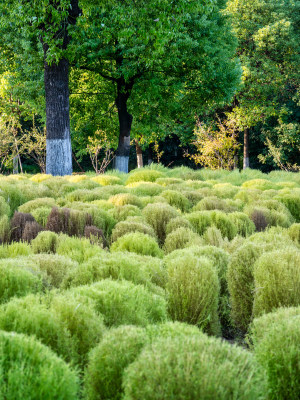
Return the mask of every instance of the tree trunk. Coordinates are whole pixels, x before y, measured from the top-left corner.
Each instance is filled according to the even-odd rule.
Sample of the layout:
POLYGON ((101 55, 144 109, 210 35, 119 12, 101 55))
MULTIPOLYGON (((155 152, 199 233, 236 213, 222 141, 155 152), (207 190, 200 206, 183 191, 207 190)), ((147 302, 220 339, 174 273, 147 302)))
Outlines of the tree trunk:
POLYGON ((13 174, 18 174, 19 172, 19 160, 17 155, 13 157, 13 174))
POLYGON ((46 173, 48 174, 64 176, 72 174, 72 154, 70 132, 69 103, 69 65, 66 59, 62 58, 57 65, 53 63, 50 66, 45 60, 44 78, 46 102, 46 128, 47 132, 46 149, 46 173))
POLYGON ((136 147, 137 163, 138 168, 142 168, 143 166, 143 155, 142 150, 137 139, 135 141, 136 147))
POLYGON ((151 165, 153 162, 153 153, 152 146, 153 145, 149 144, 148 151, 148 165, 151 165))
POLYGON ((125 82, 117 82, 117 96, 116 103, 118 111, 119 123, 119 141, 115 159, 115 169, 128 174, 128 170, 130 147, 130 135, 132 122, 133 118, 131 114, 127 111, 127 101, 129 97, 130 91, 131 88, 127 88, 125 82))
POLYGON ((243 164, 243 169, 249 168, 249 133, 248 129, 245 129, 244 132, 244 139, 243 164))

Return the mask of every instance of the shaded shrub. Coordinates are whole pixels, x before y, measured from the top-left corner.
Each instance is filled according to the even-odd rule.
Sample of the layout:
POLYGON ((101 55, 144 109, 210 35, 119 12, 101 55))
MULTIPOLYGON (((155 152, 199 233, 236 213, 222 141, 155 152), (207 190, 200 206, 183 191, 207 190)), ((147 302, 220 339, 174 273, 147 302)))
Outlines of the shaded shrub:
POLYGON ((288 307, 300 305, 300 251, 294 248, 287 248, 263 254, 254 265, 254 274, 255 290, 253 310, 254 316, 259 316, 264 313, 270 312, 277 308, 284 306, 288 307))
POLYGON ((73 400, 78 399, 79 387, 79 381, 75 372, 49 349, 33 338, 30 338, 20 334, 10 333, 0 331, 0 357, 1 383, 1 392, 6 400, 37 400, 41 399, 48 400, 56 399, 73 400))
POLYGON ((107 247, 107 242, 102 230, 94 226, 86 226, 84 230, 84 234, 85 238, 89 239, 91 243, 91 244, 95 244, 99 245, 103 247, 107 247))
POLYGON ((26 242, 30 242, 37 237, 37 236, 40 232, 44 230, 42 226, 35 221, 31 222, 26 222, 22 235, 22 241, 26 242))
POLYGON ((137 169, 130 173, 128 178, 126 182, 126 184, 131 184, 131 183, 143 181, 144 182, 154 182, 159 178, 163 177, 162 173, 158 171, 149 169, 137 169))
POLYGON ((191 254, 182 254, 181 256, 171 259, 167 259, 168 277, 168 282, 166 286, 169 312, 173 320, 184 322, 197 325, 210 334, 219 334, 218 306, 219 298, 219 282, 216 270, 208 259, 204 257, 197 258, 191 254))
POLYGON ((249 218, 247 214, 240 212, 233 212, 228 215, 229 220, 234 224, 237 230, 237 234, 246 237, 254 233, 256 226, 254 222, 249 218))
POLYGON ((287 194, 280 194, 276 196, 277 201, 278 200, 286 206, 290 212, 293 217, 295 218, 296 222, 300 222, 300 199, 299 195, 291 193, 290 194, 286 193, 287 194))
POLYGON ((75 294, 80 295, 80 299, 91 298, 95 305, 95 309, 104 316, 104 321, 107 326, 116 326, 124 324, 130 324, 142 326, 152 323, 163 321, 167 319, 166 302, 162 297, 152 293, 142 286, 126 281, 119 282, 110 280, 104 280, 89 286, 83 286, 72 289, 75 294))
POLYGON ((157 236, 160 243, 163 244, 166 236, 166 228, 171 219, 178 216, 178 212, 174 208, 167 204, 161 203, 157 203, 155 204, 150 204, 145 207, 143 211, 143 215, 144 215, 148 224, 152 226, 157 236))
POLYGON ((89 363, 85 375, 85 390, 86 398, 90 400, 103 399, 120 399, 122 394, 122 378, 124 370, 127 366, 135 360, 147 341, 147 336, 144 328, 129 326, 121 326, 107 332, 100 343, 91 352, 89 358, 89 363))
POLYGON ((123 385, 125 394, 123 398, 127 400, 138 399, 148 400, 191 399, 222 399, 227 400, 232 398, 239 399, 259 399, 265 398, 265 383, 264 376, 261 372, 251 353, 240 348, 214 338, 209 338, 203 334, 198 335, 180 336, 171 339, 163 338, 146 347, 134 362, 129 365, 124 374, 123 385))
POLYGON ((11 220, 11 240, 17 242, 19 242, 22 238, 23 233, 25 226, 27 222, 35 222, 35 220, 31 214, 22 213, 18 212, 15 212, 13 217, 11 220))
POLYGON ((58 243, 58 236, 56 233, 48 231, 43 231, 38 234, 36 238, 32 240, 31 245, 32 249, 34 253, 55 253, 57 249, 58 243))
POLYGON ((179 217, 172 218, 168 223, 166 227, 166 235, 170 234, 171 232, 176 230, 179 228, 187 228, 192 230, 192 224, 184 217, 179 216, 179 217))
POLYGON ((249 215, 255 226, 256 230, 256 231, 260 232, 265 230, 267 228, 268 224, 268 222, 265 213, 266 215, 266 210, 254 208, 253 211, 251 211, 249 215))
POLYGON ((100 246, 91 244, 89 240, 84 238, 70 237, 66 235, 59 235, 58 238, 57 254, 61 255, 66 256, 79 263, 81 263, 88 260, 88 259, 102 254, 104 250, 100 246))
POLYGON ((136 196, 132 194, 128 193, 120 193, 110 197, 108 201, 112 203, 113 205, 118 206, 122 206, 130 204, 138 207, 141 208, 142 204, 139 198, 136 196))
POLYGON ((10 214, 10 208, 6 201, 5 200, 1 195, 0 198, 0 217, 7 216, 11 215, 10 214))
POLYGON ((181 193, 177 191, 173 190, 166 190, 160 195, 167 200, 168 204, 182 211, 182 212, 186 212, 191 208, 191 204, 189 200, 181 193))
POLYGON ((31 213, 38 208, 44 207, 53 209, 51 208, 55 207, 55 200, 52 198, 46 197, 48 198, 38 198, 27 202, 23 204, 19 207, 19 212, 26 213, 31 213))
POLYGON ((6 215, 2 215, 4 216, 0 217, 0 244, 3 243, 7 243, 10 241, 11 231, 10 221, 8 216, 6 215))
POLYGON ((256 358, 266 371, 268 379, 269 399, 298 399, 300 396, 300 350, 299 346, 300 340, 300 307, 296 308, 281 308, 272 313, 264 315, 254 320, 251 327, 251 339, 256 358))
POLYGON ((44 287, 43 275, 41 275, 35 262, 25 258, 5 259, 0 261, 0 303, 5 303, 13 297, 21 297, 27 294, 41 292, 44 287))
POLYGON ((132 252, 143 255, 147 255, 155 257, 162 257, 163 253, 160 249, 155 239, 149 235, 138 232, 129 233, 124 235, 119 238, 112 244, 110 249, 112 252, 119 251, 127 251, 132 252))
POLYGON ((129 217, 127 220, 119 222, 115 227, 113 230, 111 238, 112 242, 116 241, 117 239, 126 234, 134 232, 139 232, 145 234, 146 234, 155 238, 156 236, 154 231, 152 227, 144 222, 135 222, 137 221, 133 217, 129 217))
POLYGON ((163 248, 166 253, 170 253, 175 250, 177 249, 181 249, 188 246, 196 243, 200 245, 204 243, 197 233, 188 228, 182 227, 183 228, 178 228, 167 235, 165 241, 164 246, 163 248))

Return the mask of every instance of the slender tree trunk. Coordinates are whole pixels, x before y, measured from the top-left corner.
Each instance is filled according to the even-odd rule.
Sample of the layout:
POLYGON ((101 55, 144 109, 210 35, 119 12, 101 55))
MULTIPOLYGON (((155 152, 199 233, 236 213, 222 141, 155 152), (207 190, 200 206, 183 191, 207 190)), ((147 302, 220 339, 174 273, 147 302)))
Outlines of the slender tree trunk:
POLYGON ((131 88, 132 87, 128 88, 124 81, 117 81, 117 90, 118 92, 116 102, 117 107, 118 111, 119 123, 119 141, 115 159, 115 169, 128 174, 129 157, 130 151, 130 135, 132 122, 133 118, 131 114, 127 111, 127 100, 128 100, 131 88))
POLYGON ((153 152, 151 144, 150 144, 148 148, 148 165, 151 165, 153 162, 153 152))
POLYGON ((244 132, 244 139, 243 164, 243 169, 249 168, 249 133, 248 129, 245 129, 244 132))
POLYGON ((67 59, 63 58, 58 63, 49 65, 45 60, 44 78, 46 102, 46 128, 47 132, 46 149, 46 173, 48 174, 64 176, 72 174, 72 153, 70 133, 69 102, 69 65, 67 59))
POLYGON ((135 139, 136 150, 137 160, 137 164, 138 168, 142 168, 143 166, 143 157, 142 148, 141 148, 137 139, 135 139))

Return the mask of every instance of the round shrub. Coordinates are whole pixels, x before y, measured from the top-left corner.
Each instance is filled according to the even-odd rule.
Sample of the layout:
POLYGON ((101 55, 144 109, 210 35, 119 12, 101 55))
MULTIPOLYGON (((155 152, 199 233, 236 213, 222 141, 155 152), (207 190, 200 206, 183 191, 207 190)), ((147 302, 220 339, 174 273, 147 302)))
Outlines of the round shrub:
POLYGON ((199 235, 195 233, 195 232, 188 228, 183 227, 175 230, 168 234, 166 237, 164 245, 164 249, 165 253, 170 253, 175 250, 177 249, 181 249, 193 244, 197 244, 201 245, 203 242, 199 235))
POLYGON ((232 199, 238 192, 240 189, 239 187, 235 186, 230 183, 218 183, 213 186, 214 192, 215 192, 217 197, 226 198, 232 199))
POLYGON ((131 193, 136 195, 139 196, 152 196, 150 197, 161 195, 159 194, 163 191, 163 187, 155 183, 145 182, 138 182, 130 185, 131 189, 130 190, 131 193))
POLYGON ((191 223, 184 217, 178 216, 180 217, 172 218, 170 221, 167 225, 166 228, 166 235, 170 234, 171 232, 176 230, 179 228, 184 228, 193 229, 191 223))
POLYGON ((273 400, 278 399, 282 400, 287 399, 298 399, 300 396, 300 349, 299 345, 300 341, 300 307, 296 308, 282 308, 273 313, 266 314, 254 320, 251 327, 251 339, 255 355, 259 362, 266 371, 268 379, 269 398, 273 400))
POLYGON ((228 289, 230 294, 231 314, 234 323, 237 328, 244 332, 246 332, 251 321, 254 297, 254 266, 255 262, 260 256, 262 249, 258 246, 252 243, 245 243, 232 254, 227 274, 228 289))
POLYGON ((166 236, 166 227, 172 218, 176 218, 178 216, 178 212, 174 208, 167 204, 161 203, 157 203, 153 204, 150 204, 145 207, 143 211, 143 215, 144 215, 148 224, 152 226, 158 238, 160 243, 163 244, 166 236))
POLYGON ((160 195, 167 200, 168 204, 179 210, 183 212, 187 212, 191 207, 191 204, 189 200, 181 193, 177 191, 173 190, 166 190, 160 195))
POLYGON ((51 400, 55 399, 74 400, 78 400, 79 386, 79 381, 75 372, 49 349, 33 338, 14 333, 9 333, 0 331, 0 358, 1 384, 0 395, 7 400, 51 400))
POLYGON ((145 234, 146 234, 155 238, 155 233, 152 227, 144 222, 134 220, 135 217, 129 217, 127 220, 119 222, 115 227, 113 230, 111 238, 112 242, 116 241, 119 238, 127 233, 138 232, 145 234))
POLYGON ((122 185, 122 181, 119 177, 111 175, 103 174, 99 175, 96 175, 98 176, 91 178, 91 180, 99 184, 104 186, 117 185, 122 185))
POLYGON ((204 257, 196 257, 192 254, 185 253, 178 257, 166 260, 168 271, 168 282, 166 287, 169 313, 173 320, 184 322, 197 325, 210 334, 219 334, 218 304, 220 287, 217 273, 210 260, 204 257))
POLYGON ((10 214, 10 208, 8 204, 2 196, 0 196, 0 217, 5 216, 9 216, 10 214))
POLYGON ((211 227, 208 227, 202 237, 206 245, 216 246, 217 247, 221 247, 224 243, 224 242, 221 231, 214 226, 209 226, 211 227))
POLYGON ((300 305, 300 251, 294 248, 287 248, 263 254, 255 264, 254 269, 255 293, 254 297, 253 312, 254 316, 260 316, 261 314, 270 312, 277 308, 284 306, 288 307, 300 305))
POLYGON ((55 253, 57 249, 58 243, 58 236, 56 233, 48 231, 43 231, 38 234, 36 238, 31 241, 31 246, 34 253, 55 253))
POLYGON ((7 258, 13 258, 21 256, 26 256, 33 253, 30 245, 27 243, 18 242, 14 242, 10 244, 8 244, 0 245, 0 259, 7 258))
POLYGON ((291 214, 295 219, 296 222, 300 222, 300 199, 299 195, 291 193, 290 194, 286 193, 287 194, 279 194, 276 198, 277 200, 281 202, 287 207, 291 214))
POLYGON ((0 243, 7 243, 10 241, 11 231, 10 223, 9 218, 7 215, 4 215, 0 217, 0 243))
POLYGON ((128 178, 125 184, 129 184, 142 181, 145 182, 154 182, 159 178, 163 177, 163 173, 155 170, 147 169, 137 169, 130 173, 128 178))
POLYGON ((110 249, 112 252, 119 251, 127 251, 132 252, 143 255, 147 255, 155 257, 162 257, 163 253, 160 249, 155 239, 149 235, 138 232, 133 232, 122 236, 113 243, 110 249))
POLYGON ((300 223, 294 223, 296 224, 292 224, 289 228, 288 233, 291 239, 300 245, 300 223))
POLYGON ((211 226, 212 225, 212 221, 210 217, 210 215, 208 211, 204 211, 200 212, 201 211, 196 211, 186 215, 187 220, 191 223, 192 226, 199 235, 203 235, 207 228, 211 226))
POLYGON ((26 213, 32 213, 35 209, 43 207, 50 208, 56 207, 55 206, 55 200, 52 198, 38 198, 27 202, 23 204, 19 207, 19 212, 26 213))
POLYGON ((201 200, 195 207, 194 205, 193 211, 216 210, 222 210, 227 211, 227 207, 228 208, 226 203, 224 200, 214 196, 210 197, 206 197, 201 200))
POLYGON ((121 326, 107 332, 99 344, 90 353, 88 366, 85 375, 85 392, 87 400, 106 399, 121 399, 122 393, 122 378, 124 370, 128 365, 132 363, 139 354, 147 341, 147 336, 144 328, 129 326, 121 326))
POLYGON ((93 257, 102 255, 104 251, 102 248, 97 245, 92 244, 88 239, 82 238, 70 237, 66 235, 59 235, 58 238, 57 254, 68 257, 74 261, 81 263, 93 257))
POLYGON ((95 309, 104 316, 104 321, 107 326, 116 326, 124 324, 128 324, 144 326, 150 323, 160 322, 166 320, 167 316, 166 305, 165 299, 158 295, 152 293, 144 287, 140 285, 135 285, 131 282, 125 281, 120 282, 106 279, 89 286, 80 286, 71 290, 82 298, 86 297, 92 299, 95 305, 95 309))
POLYGON ((216 227, 218 229, 221 231, 223 238, 227 238, 226 237, 230 240, 231 240, 235 237, 237 233, 237 229, 235 225, 234 224, 224 212, 220 211, 211 211, 210 214, 211 220, 212 218, 213 223, 216 227))
POLYGON ((198 399, 208 400, 215 399, 226 400, 230 399, 255 400, 265 398, 265 382, 264 377, 252 355, 247 351, 214 338, 209 338, 203 335, 179 336, 171 340, 167 338, 162 338, 146 348, 134 362, 130 364, 124 374, 123 384, 125 394, 123 398, 127 400, 139 399, 148 400, 156 400, 183 399, 187 400, 198 399))
POLYGON ((276 189, 278 188, 276 184, 265 179, 252 179, 247 181, 242 184, 242 187, 247 188, 252 188, 264 191, 265 190, 276 189))
POLYGON ((68 273, 76 268, 78 264, 74 261, 67 257, 54 254, 36 254, 29 257, 28 256, 28 260, 31 260, 38 266, 39 270, 45 272, 47 275, 47 280, 53 287, 59 288, 61 284, 67 273, 68 273))
MULTIPOLYGON (((0 197, 4 198, 5 201, 8 205, 10 209, 10 216, 13 215, 20 205, 26 202, 26 200, 27 200, 22 191, 16 184, 15 182, 13 183, 3 182, 3 180, 1 180, 0 185, 0 192, 1 196, 0 197)), ((2 203, 4 208, 4 210, 8 210, 4 205, 4 203, 2 203)))
POLYGON ((253 222, 248 216, 248 215, 242 212, 233 212, 227 215, 230 221, 234 224, 237 230, 237 234, 246 237, 254 233, 256 228, 254 223, 253 222))
POLYGON ((139 216, 141 215, 141 211, 139 207, 133 205, 127 204, 129 205, 119 206, 115 207, 115 208, 108 211, 111 216, 117 221, 123 221, 127 219, 129 217, 139 216))
POLYGON ((53 208, 45 207, 39 207, 31 211, 31 213, 35 220, 40 224, 45 227, 46 226, 49 215, 52 209, 53 208))
POLYGON ((129 193, 119 193, 121 194, 117 194, 109 198, 109 202, 116 206, 122 206, 130 204, 138 207, 141 208, 142 204, 139 198, 139 197, 129 193))
POLYGON ((0 303, 5 303, 13 297, 21 297, 27 294, 41 292, 44 287, 43 275, 39 273, 37 265, 32 261, 26 258, 16 258, 14 259, 8 259, 0 260, 0 303))

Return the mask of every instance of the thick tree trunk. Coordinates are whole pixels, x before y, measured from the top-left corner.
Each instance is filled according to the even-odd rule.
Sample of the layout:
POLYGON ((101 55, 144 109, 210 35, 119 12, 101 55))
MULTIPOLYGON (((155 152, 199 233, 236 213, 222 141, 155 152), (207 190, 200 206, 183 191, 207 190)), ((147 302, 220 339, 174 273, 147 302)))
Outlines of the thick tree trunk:
POLYGON ((127 99, 128 101, 130 91, 126 89, 126 85, 118 82, 118 93, 116 103, 118 111, 119 123, 119 141, 115 159, 115 169, 128 174, 128 170, 130 147, 130 135, 132 122, 133 118, 131 114, 127 111, 127 99))
POLYGON ((142 149, 139 144, 138 140, 136 138, 135 142, 136 146, 137 164, 138 168, 142 168, 143 166, 143 156, 142 149))
POLYGON ((248 129, 245 129, 244 132, 244 141, 243 158, 243 169, 249 168, 249 133, 248 129))
POLYGON ((54 63, 50 65, 45 61, 44 77, 46 101, 46 128, 47 132, 46 149, 46 173, 48 174, 64 176, 72 174, 72 154, 70 134, 69 101, 69 68, 68 61, 63 57, 56 66, 54 63))
POLYGON ((13 174, 18 174, 19 172, 19 160, 17 155, 13 157, 13 174))

